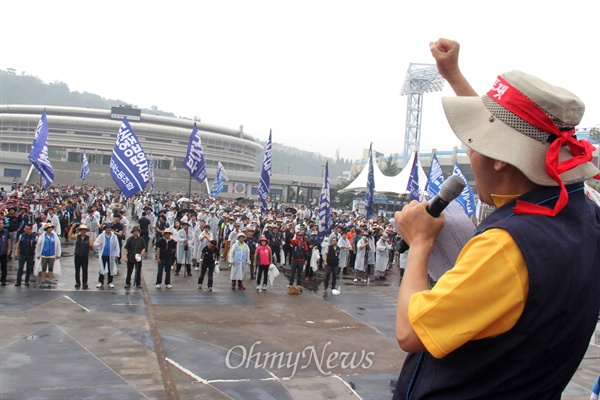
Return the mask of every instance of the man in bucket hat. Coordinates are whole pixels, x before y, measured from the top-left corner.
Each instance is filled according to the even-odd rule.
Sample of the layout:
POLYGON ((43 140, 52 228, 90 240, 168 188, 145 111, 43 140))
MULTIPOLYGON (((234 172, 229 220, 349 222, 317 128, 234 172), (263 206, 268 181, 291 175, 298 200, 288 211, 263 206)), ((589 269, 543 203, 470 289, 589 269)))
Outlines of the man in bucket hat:
POLYGON ((451 85, 459 97, 442 99, 451 128, 467 147, 480 199, 497 208, 477 229, 476 236, 464 247, 453 268, 444 274, 432 289, 428 287, 427 262, 435 239, 444 224, 444 218, 432 218, 426 211, 427 204, 412 202, 394 216, 397 226, 410 248, 398 300, 396 331, 400 347, 409 352, 396 386, 394 398, 414 398, 559 399, 587 350, 590 337, 595 328, 600 307, 600 210, 584 195, 583 182, 600 172, 591 164, 593 147, 587 142, 575 140, 574 129, 583 115, 584 105, 574 94, 519 71, 512 71, 499 76, 488 93, 479 98, 458 69, 458 43, 443 38, 430 45, 440 73, 451 85))

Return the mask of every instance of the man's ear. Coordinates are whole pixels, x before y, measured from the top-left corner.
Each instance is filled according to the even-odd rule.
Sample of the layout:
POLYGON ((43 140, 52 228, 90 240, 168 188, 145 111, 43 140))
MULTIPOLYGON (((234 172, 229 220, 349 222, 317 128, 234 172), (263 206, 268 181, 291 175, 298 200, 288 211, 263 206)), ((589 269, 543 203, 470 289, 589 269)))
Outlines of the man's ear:
POLYGON ((508 167, 509 167, 509 164, 505 162, 497 160, 494 160, 494 170, 498 172, 504 170, 508 167))

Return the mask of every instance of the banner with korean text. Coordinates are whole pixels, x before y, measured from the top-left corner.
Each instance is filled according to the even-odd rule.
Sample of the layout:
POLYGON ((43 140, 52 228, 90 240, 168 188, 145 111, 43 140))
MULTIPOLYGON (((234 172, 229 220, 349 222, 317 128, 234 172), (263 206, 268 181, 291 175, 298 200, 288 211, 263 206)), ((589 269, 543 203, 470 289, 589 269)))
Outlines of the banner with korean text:
POLYGON ((201 140, 198 128, 196 122, 195 124, 189 139, 187 153, 183 163, 186 170, 190 173, 190 177, 202 184, 207 179, 207 173, 201 140))
POLYGON ((261 203, 261 209, 263 214, 266 214, 268 206, 268 202, 270 194, 270 183, 272 164, 271 165, 272 149, 272 132, 270 131, 268 142, 266 148, 259 182, 258 197, 261 203))
POLYGON ((29 156, 29 160, 36 170, 39 176, 40 174, 44 184, 44 188, 46 191, 53 181, 54 177, 54 173, 48 155, 48 138, 49 134, 48 125, 46 114, 46 108, 44 110, 37 126, 31 150, 29 156))
POLYGON ((126 117, 124 117, 119 129, 116 141, 110 161, 110 169, 111 175, 116 183, 127 198, 129 198, 146 187, 149 179, 149 169, 147 159, 142 147, 130 125, 126 117))

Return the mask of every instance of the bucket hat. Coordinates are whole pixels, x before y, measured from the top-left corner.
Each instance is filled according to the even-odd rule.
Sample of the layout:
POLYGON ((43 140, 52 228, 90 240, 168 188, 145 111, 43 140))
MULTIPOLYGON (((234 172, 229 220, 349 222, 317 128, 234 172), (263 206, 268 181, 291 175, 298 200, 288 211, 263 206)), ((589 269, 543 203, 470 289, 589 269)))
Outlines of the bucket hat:
MULTIPOLYGON (((553 128, 536 116, 528 115, 527 111, 536 107, 543 112, 559 131, 567 133, 570 138, 574 135, 574 127, 581 121, 585 108, 584 103, 575 95, 567 90, 550 84, 536 77, 520 71, 510 71, 499 76, 488 93, 480 97, 450 97, 442 99, 443 107, 450 125, 456 135, 466 146, 483 155, 512 165, 517 168, 534 183, 544 186, 560 186, 559 182, 551 177, 545 167, 546 158, 552 141, 556 140, 556 134, 549 131, 548 127, 553 128)), ((593 147, 588 141, 581 145, 584 156, 583 162, 560 174, 561 180, 566 184, 581 182, 597 175, 600 171, 591 163, 593 147)), ((559 163, 576 158, 579 154, 574 154, 570 144, 566 138, 559 151, 559 163)))
POLYGON ((514 209, 515 213, 554 216, 568 204, 568 196, 565 185, 579 183, 593 177, 600 179, 599 171, 592 163, 594 147, 589 141, 578 141, 575 135, 575 127, 580 122, 585 110, 585 105, 577 96, 567 90, 550 84, 536 77, 520 71, 511 71, 498 76, 491 89, 482 97, 468 96, 441 99, 450 126, 456 135, 467 147, 489 158, 505 162, 517 168, 531 181, 542 186, 560 186, 559 198, 552 209, 542 206, 519 201, 514 209))

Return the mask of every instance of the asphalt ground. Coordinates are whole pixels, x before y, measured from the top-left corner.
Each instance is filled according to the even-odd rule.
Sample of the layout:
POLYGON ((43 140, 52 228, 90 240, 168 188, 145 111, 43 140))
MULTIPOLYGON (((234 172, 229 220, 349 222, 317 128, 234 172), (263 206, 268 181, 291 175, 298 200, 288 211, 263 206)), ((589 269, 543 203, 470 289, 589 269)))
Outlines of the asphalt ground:
MULTIPOLYGON (((10 261, 8 285, 0 289, 0 399, 350 399, 389 399, 405 356, 396 343, 394 332, 396 301, 399 283, 398 270, 393 271, 384 282, 354 283, 351 276, 340 276, 340 295, 323 295, 321 270, 313 282, 306 282, 305 289, 300 295, 288 295, 286 274, 279 275, 267 291, 257 292, 246 270, 245 291, 231 290, 227 265, 222 261, 222 271, 215 276, 212 292, 197 287, 199 271, 192 271, 193 277, 171 275, 173 289, 155 288, 157 266, 151 254, 143 261, 142 289, 124 289, 126 267, 121 263, 114 289, 96 289, 98 266, 97 257, 90 256, 89 290, 74 288, 73 245, 63 244, 62 274, 50 290, 36 285, 15 287, 17 261, 10 261)), ((586 356, 563 395, 563 399, 589 399, 590 390, 600 370, 600 338, 593 338, 586 356)))

